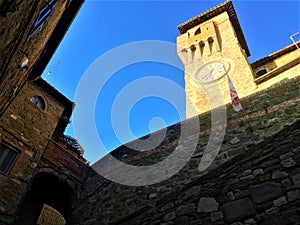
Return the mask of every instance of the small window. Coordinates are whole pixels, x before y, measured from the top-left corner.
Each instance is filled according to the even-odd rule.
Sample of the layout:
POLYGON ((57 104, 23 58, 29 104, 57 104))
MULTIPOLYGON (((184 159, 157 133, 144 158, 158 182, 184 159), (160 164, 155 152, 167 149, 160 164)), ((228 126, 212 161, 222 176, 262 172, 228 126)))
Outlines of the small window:
POLYGON ((35 105, 39 108, 43 110, 45 110, 45 102, 43 98, 39 96, 35 96, 30 98, 30 102, 35 105))
POLYGON ((59 0, 49 0, 47 4, 40 10, 38 17, 34 24, 32 28, 29 36, 28 37, 29 40, 40 28, 50 17, 51 13, 54 9, 58 1, 59 0))
POLYGON ((267 70, 265 69, 261 69, 263 70, 259 70, 256 74, 256 77, 259 77, 267 73, 267 70))
POLYGON ((0 143, 0 173, 6 174, 7 175, 9 173, 13 166, 19 154, 18 152, 10 148, 6 145, 2 143, 0 143))
POLYGON ((195 31, 195 35, 197 35, 201 33, 201 31, 200 27, 195 31))

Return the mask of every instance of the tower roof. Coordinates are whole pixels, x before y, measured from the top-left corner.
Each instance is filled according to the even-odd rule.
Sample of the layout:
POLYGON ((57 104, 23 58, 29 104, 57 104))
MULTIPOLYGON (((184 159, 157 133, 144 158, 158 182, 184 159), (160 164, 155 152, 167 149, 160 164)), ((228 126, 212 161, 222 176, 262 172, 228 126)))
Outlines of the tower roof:
POLYGON ((250 57, 250 52, 247 45, 244 35, 236 14, 235 10, 231 1, 227 1, 223 3, 199 15, 179 25, 178 28, 181 34, 183 34, 189 30, 189 29, 194 27, 224 12, 228 12, 229 18, 234 28, 237 35, 237 37, 242 47, 245 51, 248 57, 249 55, 250 57))

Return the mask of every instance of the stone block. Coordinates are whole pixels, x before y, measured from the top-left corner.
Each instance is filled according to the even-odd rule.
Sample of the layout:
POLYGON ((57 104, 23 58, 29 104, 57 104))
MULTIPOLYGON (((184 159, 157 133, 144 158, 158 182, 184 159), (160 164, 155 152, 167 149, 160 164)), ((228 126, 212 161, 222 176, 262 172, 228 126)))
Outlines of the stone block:
POLYGON ((251 180, 255 178, 254 175, 251 174, 240 178, 241 181, 246 181, 251 180))
POLYGON ((297 154, 300 153, 300 146, 297 147, 291 150, 295 153, 293 154, 297 154))
POLYGON ((277 198, 281 196, 282 196, 281 184, 273 182, 268 182, 260 184, 251 186, 250 187, 250 191, 252 198, 253 201, 258 204, 261 203, 277 198))
POLYGON ((292 157, 285 159, 280 162, 280 163, 283 167, 288 168, 295 166, 296 162, 295 161, 292 157))
POLYGON ((244 191, 239 191, 236 193, 235 194, 235 198, 238 199, 244 198, 250 195, 250 194, 249 190, 242 190, 244 191))
POLYGON ((172 202, 170 202, 166 204, 167 205, 162 206, 160 211, 162 212, 167 210, 170 209, 176 205, 172 202))
POLYGON ((235 137, 231 139, 230 142, 232 145, 236 145, 236 144, 240 143, 240 139, 237 137, 235 137))
POLYGON ((246 225, 255 225, 258 223, 252 218, 245 220, 244 223, 246 225))
POLYGON ((250 169, 246 169, 248 170, 243 171, 242 176, 246 176, 252 174, 252 170, 250 169))
POLYGON ((300 185, 300 174, 296 174, 298 175, 292 176, 293 184, 294 182, 294 187, 298 187, 299 189, 300 185))
POLYGON ((289 152, 285 154, 283 154, 279 156, 280 160, 283 160, 294 156, 294 152, 290 151, 292 152, 289 152))
POLYGON ((282 179, 288 177, 288 174, 286 172, 278 170, 274 170, 276 171, 273 171, 272 175, 272 179, 282 179))
POLYGON ((210 215, 212 223, 213 222, 218 221, 224 218, 223 213, 220 211, 216 212, 212 212, 210 215))
POLYGON ((195 212, 196 210, 195 206, 194 204, 190 204, 188 205, 183 205, 179 206, 176 210, 176 215, 180 215, 179 216, 188 214, 192 212, 195 212))
POLYGON ((167 222, 176 218, 176 216, 175 212, 173 212, 166 214, 164 217, 164 221, 167 222))
POLYGON ((246 217, 255 215, 257 213, 256 212, 251 201, 247 198, 242 199, 238 200, 237 200, 223 204, 223 212, 228 223, 229 222, 230 223, 238 221, 246 217))
POLYGON ((256 168, 253 172, 254 176, 260 176, 264 174, 264 170, 261 168, 257 169, 256 168))
POLYGON ((270 207, 272 208, 268 209, 265 211, 266 215, 278 215, 280 211, 281 210, 277 207, 270 207))
POLYGON ((227 193, 227 197, 230 201, 235 200, 235 197, 232 191, 227 193))
POLYGON ((215 211, 218 211, 219 205, 219 203, 214 199, 216 198, 210 197, 201 197, 198 204, 197 211, 199 212, 203 212, 207 213, 215 211))
POLYGON ((279 198, 274 200, 273 202, 274 206, 278 207, 283 205, 287 203, 287 200, 285 196, 283 196, 279 198))
POLYGON ((296 190, 294 190, 287 192, 287 197, 289 202, 290 202, 300 199, 300 192, 297 188, 296 190))

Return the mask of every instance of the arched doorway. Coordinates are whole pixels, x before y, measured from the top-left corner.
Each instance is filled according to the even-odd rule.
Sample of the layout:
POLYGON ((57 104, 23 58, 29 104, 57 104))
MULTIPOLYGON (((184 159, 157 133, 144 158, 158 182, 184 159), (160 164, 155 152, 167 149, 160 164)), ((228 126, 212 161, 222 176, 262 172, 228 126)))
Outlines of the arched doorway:
POLYGON ((15 223, 17 225, 32 225, 36 225, 45 211, 45 207, 49 207, 54 209, 63 216, 65 220, 67 220, 71 212, 73 204, 75 200, 75 196, 74 192, 70 186, 65 182, 60 180, 59 177, 47 172, 43 172, 38 174, 37 174, 33 180, 30 190, 27 193, 25 197, 19 212, 19 215, 15 223))

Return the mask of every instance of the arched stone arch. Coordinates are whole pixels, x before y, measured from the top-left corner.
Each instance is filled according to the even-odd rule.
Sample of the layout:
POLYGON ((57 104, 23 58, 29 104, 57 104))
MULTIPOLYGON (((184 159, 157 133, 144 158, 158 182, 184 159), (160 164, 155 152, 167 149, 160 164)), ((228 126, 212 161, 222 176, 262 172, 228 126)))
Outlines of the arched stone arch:
POLYGON ((69 175, 69 173, 65 171, 59 171, 54 169, 50 167, 40 167, 37 172, 36 174, 44 173, 48 173, 58 177, 59 180, 63 182, 65 182, 71 187, 73 191, 76 195, 76 197, 79 197, 79 193, 78 186, 69 175))
POLYGON ((14 224, 18 225, 29 224, 36 224, 41 212, 44 205, 50 206, 59 212, 65 219, 67 221, 73 209, 73 206, 77 198, 76 193, 76 188, 75 191, 67 181, 60 178, 60 173, 50 168, 40 168, 38 172, 35 176, 30 187, 25 196, 19 211, 18 216, 14 224))

